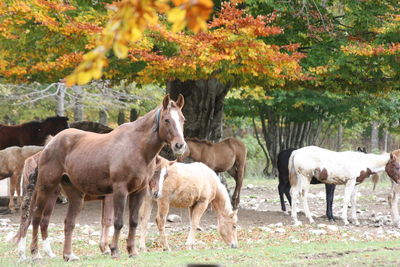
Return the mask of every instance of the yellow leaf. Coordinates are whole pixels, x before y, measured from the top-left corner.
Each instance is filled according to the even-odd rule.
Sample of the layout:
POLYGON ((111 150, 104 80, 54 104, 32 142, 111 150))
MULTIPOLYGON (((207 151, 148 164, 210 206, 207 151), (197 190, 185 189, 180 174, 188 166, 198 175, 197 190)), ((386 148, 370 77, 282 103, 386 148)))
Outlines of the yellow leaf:
POLYGON ((173 23, 172 30, 172 31, 176 32, 180 31, 184 28, 186 24, 185 19, 186 14, 186 10, 182 9, 178 7, 174 7, 176 8, 173 8, 167 12, 167 18, 169 22, 173 23))
POLYGON ((77 77, 77 83, 78 85, 82 85, 86 84, 92 79, 92 75, 91 71, 81 71, 83 72, 78 72, 77 77))
POLYGON ((126 58, 128 53, 128 47, 120 42, 116 42, 114 45, 114 53, 115 53, 117 57, 122 58, 126 58))

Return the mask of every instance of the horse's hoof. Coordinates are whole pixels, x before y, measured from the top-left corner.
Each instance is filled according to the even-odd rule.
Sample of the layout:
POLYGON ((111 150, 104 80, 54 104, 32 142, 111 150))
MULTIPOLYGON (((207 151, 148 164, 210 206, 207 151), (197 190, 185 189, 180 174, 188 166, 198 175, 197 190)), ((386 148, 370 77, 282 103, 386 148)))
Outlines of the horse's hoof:
POLYGON ((314 224, 315 223, 314 218, 313 220, 311 216, 310 218, 307 219, 309 219, 309 223, 312 224, 314 224))
POLYGON ((199 231, 203 232, 204 231, 202 227, 198 226, 196 229, 199 231))
POLYGON ((136 251, 129 253, 129 258, 132 258, 137 256, 140 254, 136 251))
POLYGON ((111 250, 109 246, 110 245, 106 245, 104 246, 100 245, 100 249, 103 255, 109 255, 111 254, 111 250))
POLYGON ((34 261, 42 259, 42 257, 40 253, 35 253, 37 254, 33 254, 32 257, 32 258, 34 261))
POLYGON ((295 227, 300 226, 302 225, 302 222, 298 221, 295 221, 293 225, 293 226, 297 226, 295 227))
POLYGON ((0 211, 0 215, 7 215, 12 213, 12 211, 11 210, 7 208, 7 209, 0 211))
POLYGON ((68 255, 64 255, 64 257, 63 257, 66 262, 76 261, 80 260, 78 259, 80 258, 72 253, 68 255))
POLYGON ((48 257, 53 258, 57 257, 56 256, 56 254, 52 252, 48 252, 50 253, 46 253, 48 257))
POLYGON ((139 247, 139 251, 140 253, 144 253, 147 252, 147 248, 145 247, 139 247))
POLYGON ((288 211, 283 211, 283 214, 287 216, 290 215, 288 211))
POLYGON ((119 258, 119 251, 111 249, 111 257, 115 259, 118 258, 119 258))
POLYGON ((22 262, 27 261, 27 258, 25 254, 21 255, 20 256, 20 257, 18 261, 18 262, 22 262))

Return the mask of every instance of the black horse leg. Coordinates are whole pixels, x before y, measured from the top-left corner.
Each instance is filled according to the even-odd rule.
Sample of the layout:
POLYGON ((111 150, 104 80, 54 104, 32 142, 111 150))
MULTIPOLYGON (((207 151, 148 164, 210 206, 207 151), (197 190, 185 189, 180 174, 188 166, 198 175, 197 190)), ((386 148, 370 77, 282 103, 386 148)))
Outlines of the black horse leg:
POLYGON ((281 208, 283 212, 286 212, 286 208, 284 200, 284 196, 285 190, 283 189, 285 189, 283 184, 281 183, 279 183, 278 188, 279 196, 280 198, 281 208))
POLYGON ((332 208, 333 204, 334 193, 335 189, 335 185, 333 184, 325 184, 326 192, 326 213, 327 217, 329 221, 335 221, 333 214, 332 208))

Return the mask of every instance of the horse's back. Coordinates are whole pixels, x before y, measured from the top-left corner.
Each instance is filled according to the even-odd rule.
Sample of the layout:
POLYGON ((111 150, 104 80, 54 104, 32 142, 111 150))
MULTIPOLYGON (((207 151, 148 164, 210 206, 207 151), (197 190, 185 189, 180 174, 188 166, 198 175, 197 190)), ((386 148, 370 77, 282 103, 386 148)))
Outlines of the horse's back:
POLYGON ((210 201, 215 195, 218 176, 216 176, 215 172, 204 164, 199 162, 189 163, 190 164, 180 163, 175 163, 168 168, 168 176, 164 183, 163 190, 164 197, 168 198, 172 206, 180 208, 186 208, 192 206, 198 201, 210 201))
POLYGON ((21 148, 21 154, 24 159, 25 159, 43 150, 44 147, 42 146, 34 146, 28 145, 30 146, 25 146, 21 148))

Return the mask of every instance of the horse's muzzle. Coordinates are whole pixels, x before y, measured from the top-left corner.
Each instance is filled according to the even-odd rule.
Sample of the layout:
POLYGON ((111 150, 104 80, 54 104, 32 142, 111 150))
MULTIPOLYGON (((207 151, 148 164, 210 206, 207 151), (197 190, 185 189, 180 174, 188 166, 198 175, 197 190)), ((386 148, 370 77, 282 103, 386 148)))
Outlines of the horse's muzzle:
POLYGON ((158 193, 160 192, 154 192, 152 198, 156 200, 157 199, 162 195, 158 193))
POLYGON ((236 243, 232 243, 230 247, 233 248, 238 248, 237 244, 236 243))

